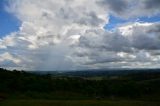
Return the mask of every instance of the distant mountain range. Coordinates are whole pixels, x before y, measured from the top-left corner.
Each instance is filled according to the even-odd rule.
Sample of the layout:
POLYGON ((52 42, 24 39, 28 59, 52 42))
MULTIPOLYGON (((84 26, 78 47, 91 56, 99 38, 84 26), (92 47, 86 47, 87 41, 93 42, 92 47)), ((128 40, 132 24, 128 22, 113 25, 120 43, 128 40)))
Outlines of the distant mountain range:
POLYGON ((140 73, 153 73, 157 72, 160 73, 160 69, 100 69, 102 70, 98 69, 100 70, 96 69, 92 69, 94 70, 85 70, 69 71, 29 71, 29 73, 33 73, 43 75, 49 74, 57 76, 68 76, 83 77, 87 77, 102 76, 108 76, 123 75, 133 74, 140 73))

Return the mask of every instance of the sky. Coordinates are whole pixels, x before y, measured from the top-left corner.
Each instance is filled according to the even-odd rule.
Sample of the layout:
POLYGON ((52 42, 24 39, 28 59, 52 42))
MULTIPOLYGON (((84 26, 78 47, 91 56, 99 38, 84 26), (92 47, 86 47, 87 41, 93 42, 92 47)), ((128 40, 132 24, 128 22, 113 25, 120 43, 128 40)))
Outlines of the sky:
POLYGON ((45 71, 52 70, 56 71, 63 70, 82 70, 93 69, 124 68, 160 68, 160 0, 1 0, 0 3, 0 67, 9 69, 28 70, 41 70, 45 71))
POLYGON ((0 3, 0 38, 1 38, 6 35, 7 35, 12 32, 17 31, 18 31, 18 30, 20 26, 20 22, 14 15, 14 14, 9 13, 6 11, 5 10, 5 5, 7 5, 7 1, 6 3, 7 0, 1 0, 0 3))

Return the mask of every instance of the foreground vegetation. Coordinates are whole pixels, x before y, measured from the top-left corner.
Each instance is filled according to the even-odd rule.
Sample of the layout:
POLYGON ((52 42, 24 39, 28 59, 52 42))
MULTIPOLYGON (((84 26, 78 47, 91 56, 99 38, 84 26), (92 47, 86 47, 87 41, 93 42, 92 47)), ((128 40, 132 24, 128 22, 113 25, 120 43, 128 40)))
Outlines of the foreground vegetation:
POLYGON ((0 68, 0 106, 29 106, 27 105, 34 106, 76 106, 74 105, 81 106, 120 106, 160 106, 160 89, 159 91, 160 85, 160 70, 152 71, 144 71, 136 73, 120 74, 109 75, 101 74, 104 76, 86 76, 88 75, 82 76, 74 76, 71 74, 64 75, 44 74, 37 74, 29 73, 22 71, 10 71, 0 68))
POLYGON ((11 100, 7 101, 0 103, 0 106, 159 106, 160 103, 159 102, 155 102, 141 101, 115 101, 93 100, 76 100, 72 101, 70 100, 66 101, 62 100, 64 101, 50 100, 11 100))

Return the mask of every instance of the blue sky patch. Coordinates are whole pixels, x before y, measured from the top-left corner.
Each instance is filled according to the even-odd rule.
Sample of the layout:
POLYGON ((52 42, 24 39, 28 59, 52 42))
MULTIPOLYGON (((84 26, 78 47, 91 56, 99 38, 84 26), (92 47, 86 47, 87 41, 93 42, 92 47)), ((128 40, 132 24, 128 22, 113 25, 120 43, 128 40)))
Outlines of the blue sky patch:
POLYGON ((114 29, 117 25, 122 24, 127 22, 128 20, 123 19, 118 17, 116 17, 112 15, 110 15, 109 18, 109 23, 108 23, 103 27, 107 30, 111 30, 114 29))
POLYGON ((107 30, 112 30, 117 26, 121 24, 123 24, 129 22, 151 22, 149 23, 153 22, 151 23, 156 22, 160 22, 160 15, 158 15, 150 17, 142 17, 130 19, 124 19, 117 17, 116 17, 112 15, 110 15, 109 19, 109 23, 108 23, 103 27, 107 30))
POLYGON ((142 17, 138 18, 138 21, 141 22, 160 22, 160 15, 155 15, 157 16, 149 17, 142 17))
POLYGON ((0 38, 4 37, 6 35, 10 34, 12 32, 18 31, 21 23, 13 14, 9 13, 6 11, 5 10, 5 4, 8 4, 6 2, 8 1, 4 0, 1 0, 0 3, 0 38))

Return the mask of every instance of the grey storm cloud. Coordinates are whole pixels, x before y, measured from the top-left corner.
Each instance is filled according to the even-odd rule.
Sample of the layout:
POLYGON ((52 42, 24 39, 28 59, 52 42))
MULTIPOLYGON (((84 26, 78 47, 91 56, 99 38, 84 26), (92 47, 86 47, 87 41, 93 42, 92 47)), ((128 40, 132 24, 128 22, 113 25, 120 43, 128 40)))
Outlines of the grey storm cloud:
POLYGON ((158 30, 157 29, 160 24, 159 23, 155 23, 157 24, 153 25, 143 28, 145 27, 134 28, 135 31, 132 33, 134 36, 132 36, 132 43, 133 47, 137 48, 138 49, 154 50, 159 50, 160 48, 160 31, 158 30))
POLYGON ((80 43, 79 45, 83 47, 92 48, 96 48, 100 50, 114 51, 118 52, 122 51, 129 52, 131 51, 131 48, 139 49, 154 50, 159 50, 160 48, 160 38, 159 23, 155 23, 155 24, 147 26, 136 25, 130 26, 132 28, 129 28, 131 33, 129 36, 125 36, 118 30, 114 32, 108 32, 104 31, 103 34, 102 34, 98 36, 94 36, 93 34, 97 33, 97 32, 93 30, 89 33, 88 31, 86 34, 86 36, 82 36, 80 39, 80 43))
POLYGON ((125 12, 128 7, 128 2, 127 4, 126 0, 101 0, 96 2, 98 3, 98 4, 105 7, 106 8, 107 8, 116 13, 120 14, 124 12, 124 10, 125 12))
POLYGON ((160 1, 158 0, 144 0, 144 4, 146 9, 151 9, 158 8, 156 9, 160 8, 160 1))
POLYGON ((159 0, 99 0, 101 1, 97 1, 97 5, 98 3, 101 7, 102 6, 112 14, 117 15, 115 16, 126 18, 132 18, 140 16, 150 16, 154 15, 159 14, 160 4, 159 0))
POLYGON ((103 34, 99 35, 97 35, 97 30, 93 30, 87 31, 86 36, 82 36, 79 41, 79 45, 78 46, 84 49, 85 47, 86 49, 86 51, 84 52, 78 52, 76 56, 83 57, 88 57, 86 63, 87 65, 92 64, 108 63, 113 62, 113 63, 124 62, 147 62, 151 62, 154 56, 156 54, 159 56, 160 46, 160 32, 154 30, 157 30, 157 26, 159 26, 159 23, 152 24, 146 25, 148 24, 142 24, 138 23, 140 24, 133 24, 126 26, 122 26, 114 32, 108 32, 104 31, 103 34), (126 35, 124 35, 121 31, 121 29, 128 31, 130 31, 130 33, 126 35), (152 54, 151 50, 152 51, 156 51, 158 52, 153 54, 152 54), (88 52, 85 52, 87 51, 88 49, 88 52))
POLYGON ((99 50, 114 51, 123 51, 123 47, 124 49, 128 47, 129 49, 129 41, 126 39, 128 38, 126 38, 119 33, 117 32, 114 33, 106 32, 104 30, 103 34, 98 36, 96 35, 93 36, 89 34, 95 34, 94 33, 94 31, 91 33, 86 33, 86 36, 82 36, 79 41, 80 41, 79 46, 84 47, 91 48, 99 50))

